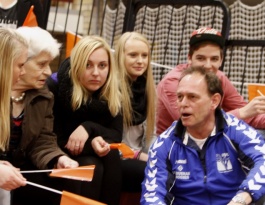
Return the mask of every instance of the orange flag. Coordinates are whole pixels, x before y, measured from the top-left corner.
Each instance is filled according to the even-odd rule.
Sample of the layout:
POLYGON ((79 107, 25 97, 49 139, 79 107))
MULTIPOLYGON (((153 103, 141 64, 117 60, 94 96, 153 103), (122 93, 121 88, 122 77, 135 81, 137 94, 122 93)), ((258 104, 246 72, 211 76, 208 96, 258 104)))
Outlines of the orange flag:
POLYGON ((50 174, 51 177, 58 177, 72 179, 77 180, 88 181, 92 181, 92 177, 93 179, 95 165, 91 165, 89 166, 80 166, 76 168, 71 168, 57 169, 53 169, 51 173, 50 174))
POLYGON ((70 31, 66 32, 66 58, 70 56, 71 51, 74 46, 82 37, 82 36, 77 35, 72 32, 68 32, 70 31))
POLYGON ((122 153, 122 157, 125 158, 134 158, 134 152, 130 147, 123 143, 111 143, 110 145, 110 149, 117 149, 122 153))
POLYGON ((26 181, 27 184, 33 186, 43 189, 59 194, 63 195, 61 196, 60 205, 106 205, 106 204, 90 199, 82 196, 65 191, 61 191, 51 188, 38 184, 32 182, 26 181))
POLYGON ((23 26, 34 27, 38 26, 38 24, 36 18, 36 17, 33 11, 34 7, 33 4, 30 8, 30 9, 27 15, 25 20, 24 21, 23 26))
POLYGON ((60 200, 60 205, 107 205, 105 204, 100 202, 87 198, 81 196, 65 191, 62 192, 61 202, 60 200))
POLYGON ((262 94, 265 95, 265 84, 251 83, 249 83, 248 86, 248 95, 249 101, 250 101, 257 96, 261 96, 262 94))

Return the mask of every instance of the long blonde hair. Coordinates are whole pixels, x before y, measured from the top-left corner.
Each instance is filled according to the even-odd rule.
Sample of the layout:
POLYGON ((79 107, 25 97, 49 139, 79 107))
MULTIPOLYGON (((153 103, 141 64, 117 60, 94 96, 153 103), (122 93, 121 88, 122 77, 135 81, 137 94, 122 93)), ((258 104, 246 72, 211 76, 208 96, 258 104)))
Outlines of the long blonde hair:
POLYGON ((107 51, 109 59, 109 72, 108 77, 105 83, 101 89, 100 97, 108 102, 108 106, 112 115, 112 116, 116 116, 120 112, 121 106, 121 96, 119 88, 117 69, 114 63, 113 55, 110 47, 104 39, 98 36, 87 36, 78 41, 78 42, 73 49, 70 56, 70 60, 71 68, 69 74, 73 84, 72 98, 71 101, 73 110, 77 109, 91 97, 91 94, 87 90, 80 82, 80 77, 84 74, 88 60, 90 56, 95 50, 99 48, 103 48, 107 51))
POLYGON ((5 151, 8 147, 10 135, 10 100, 12 85, 13 68, 13 64, 20 55, 23 49, 27 48, 27 44, 23 38, 13 30, 5 28, 0 28, 0 58, 1 56, 0 65, 0 104, 0 150, 5 151))
MULTIPOLYGON (((124 126, 127 127, 131 125, 133 116, 132 117, 133 109, 131 103, 131 95, 132 97, 131 84, 132 80, 127 71, 125 64, 125 47, 126 42, 130 39, 135 39, 144 42, 150 49, 150 45, 148 41, 142 34, 135 32, 126 32, 121 36, 117 42, 115 49, 115 60, 118 65, 120 79, 122 98, 122 106, 124 126)), ((147 69, 143 75, 146 79, 146 85, 145 90, 147 97, 147 117, 146 119, 147 123, 147 127, 146 131, 147 141, 153 135, 155 126, 155 109, 156 93, 151 64, 151 54, 149 49, 148 58, 148 65, 147 69)))

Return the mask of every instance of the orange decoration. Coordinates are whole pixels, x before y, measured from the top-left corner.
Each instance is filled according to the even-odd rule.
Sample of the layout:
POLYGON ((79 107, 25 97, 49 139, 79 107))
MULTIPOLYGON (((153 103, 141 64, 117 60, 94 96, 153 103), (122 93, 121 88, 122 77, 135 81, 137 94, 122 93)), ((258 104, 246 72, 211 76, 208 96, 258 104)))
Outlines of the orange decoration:
POLYGON ((105 204, 100 202, 87 198, 81 196, 65 191, 62 192, 61 202, 60 200, 60 205, 107 205, 105 204))
POLYGON ((250 101, 257 96, 265 95, 265 84, 251 83, 250 83, 246 86, 248 86, 248 97, 249 101, 250 101))
POLYGON ((34 7, 33 4, 30 8, 30 9, 27 15, 25 20, 24 21, 23 26, 34 27, 38 26, 38 24, 36 18, 36 17, 33 11, 34 7))
POLYGON ((123 158, 134 158, 134 152, 130 147, 123 143, 111 143, 110 145, 110 149, 118 149, 121 153, 123 158))
POLYGON ((51 177, 58 177, 72 179, 77 180, 88 181, 92 181, 92 177, 93 179, 95 165, 92 165, 88 166, 80 166, 76 168, 73 168, 53 169, 51 173, 50 174, 51 177))
POLYGON ((66 58, 70 56, 71 52, 71 51, 74 46, 82 37, 78 35, 76 35, 73 33, 68 31, 67 33, 66 31, 66 58))

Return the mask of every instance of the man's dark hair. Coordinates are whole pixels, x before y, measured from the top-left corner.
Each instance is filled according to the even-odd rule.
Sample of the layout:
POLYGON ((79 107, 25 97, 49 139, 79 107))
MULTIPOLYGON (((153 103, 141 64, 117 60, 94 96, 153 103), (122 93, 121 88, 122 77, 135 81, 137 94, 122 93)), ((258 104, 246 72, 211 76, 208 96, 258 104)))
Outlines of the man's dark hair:
POLYGON ((220 46, 220 45, 212 41, 210 41, 204 40, 206 41, 202 41, 195 44, 191 45, 190 46, 188 54, 191 58, 195 51, 196 51, 202 47, 203 47, 210 44, 211 45, 215 45, 219 47, 220 47, 220 53, 222 59, 223 57, 223 48, 221 47, 220 46))

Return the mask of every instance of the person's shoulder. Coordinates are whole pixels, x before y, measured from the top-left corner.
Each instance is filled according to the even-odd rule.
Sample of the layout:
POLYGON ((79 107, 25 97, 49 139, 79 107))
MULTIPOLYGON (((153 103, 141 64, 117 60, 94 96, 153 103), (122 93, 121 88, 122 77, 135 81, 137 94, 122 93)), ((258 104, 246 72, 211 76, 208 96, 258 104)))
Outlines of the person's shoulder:
POLYGON ((169 126, 171 127, 168 127, 165 131, 161 133, 158 137, 162 139, 170 139, 172 136, 175 137, 175 130, 177 123, 177 121, 175 121, 169 126))
POLYGON ((157 90, 161 95, 164 92, 168 92, 173 93, 171 92, 175 93, 176 89, 177 85, 178 87, 179 80, 181 76, 181 73, 187 68, 187 64, 181 64, 179 65, 178 65, 166 74, 163 78, 158 84, 157 86, 157 90))
POLYGON ((221 79, 222 82, 224 80, 229 81, 228 77, 226 75, 223 71, 219 70, 218 70, 216 74, 219 79, 221 79))
POLYGON ((237 118, 237 117, 230 113, 226 112, 223 109, 222 112, 223 117, 225 120, 227 124, 227 127, 230 129, 235 129, 233 130, 242 132, 247 129, 249 128, 253 128, 251 126, 247 124, 244 120, 240 119, 237 118))
POLYGON ((161 85, 166 83, 170 81, 178 81, 180 77, 182 72, 187 68, 187 64, 179 64, 167 73, 158 84, 159 85, 161 85))
POLYGON ((36 90, 36 91, 38 94, 39 95, 49 99, 53 97, 53 95, 48 88, 48 87, 46 84, 43 88, 39 89, 36 90))
POLYGON ((151 149, 153 153, 158 153, 164 155, 164 156, 169 154, 170 147, 172 147, 175 143, 175 142, 179 143, 180 138, 177 137, 175 133, 175 129, 177 122, 178 121, 174 121, 170 127, 162 133, 159 135, 158 135, 156 140, 152 144, 150 148, 151 149))
POLYGON ((39 102, 39 99, 43 99, 41 100, 42 102, 44 98, 45 101, 49 101, 53 100, 53 95, 49 90, 47 86, 45 85, 43 88, 39 89, 32 89, 27 91, 26 94, 28 96, 27 98, 28 100, 26 101, 33 102, 39 102))

